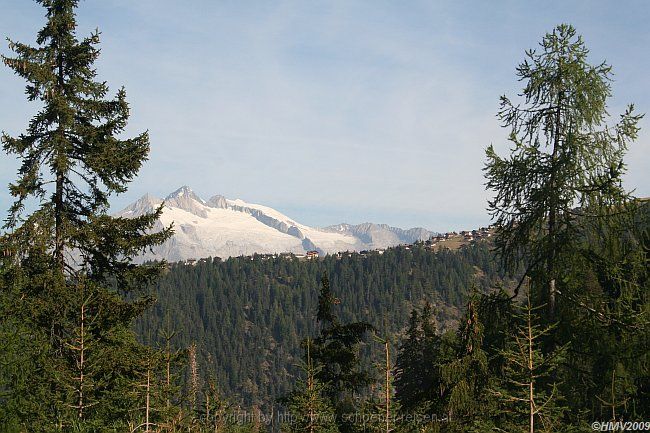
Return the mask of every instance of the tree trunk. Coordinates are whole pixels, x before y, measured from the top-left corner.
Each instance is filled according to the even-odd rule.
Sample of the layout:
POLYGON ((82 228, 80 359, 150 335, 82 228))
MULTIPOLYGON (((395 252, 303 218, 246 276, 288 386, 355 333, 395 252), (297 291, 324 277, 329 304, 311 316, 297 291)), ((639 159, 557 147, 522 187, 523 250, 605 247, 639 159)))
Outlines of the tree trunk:
POLYGON ((556 313, 556 289, 555 268, 556 244, 555 240, 557 227, 558 201, 555 191, 557 187, 556 182, 557 160, 560 149, 561 143, 562 113, 561 109, 562 101, 562 91, 560 88, 558 92, 557 110, 555 116, 553 151, 551 157, 551 166, 550 187, 551 199, 549 205, 548 230, 549 243, 550 247, 549 256, 547 260, 547 273, 549 278, 548 291, 548 313, 550 321, 554 321, 556 313))
MULTIPOLYGON (((555 255, 556 241, 555 243, 556 229, 557 205, 555 196, 552 196, 549 213, 548 222, 548 235, 550 248, 548 252, 547 265, 547 275, 550 279, 548 283, 548 316, 550 321, 553 322, 555 318, 556 302, 556 282, 554 273, 555 271, 555 255)), ((556 142, 554 146, 552 157, 552 165, 555 165, 555 161, 557 157, 557 151, 559 144, 559 138, 556 138, 556 142)), ((551 180, 550 181, 551 194, 554 194, 555 186, 555 168, 552 168, 551 180)), ((558 123, 559 121, 559 108, 558 110, 558 123)))
POLYGON ((552 278, 549 283, 549 317, 552 322, 555 318, 556 312, 556 279, 552 278))
POLYGON ((166 336, 166 378, 166 407, 169 411, 171 404, 170 394, 171 392, 171 351, 170 342, 171 336, 166 336))
POLYGON ((390 433, 391 429, 390 428, 390 362, 389 343, 387 339, 385 342, 385 353, 386 357, 385 374, 385 418, 385 432, 390 433))
POLYGON ((55 259, 59 270, 63 275, 64 271, 64 247, 63 224, 63 171, 57 168, 56 181, 56 187, 54 200, 55 224, 55 259))
POLYGON ((146 394, 146 402, 145 425, 145 433, 149 433, 151 431, 150 429, 150 425, 151 425, 149 420, 150 418, 150 375, 151 371, 149 367, 147 370, 146 394))
POLYGON ((81 419, 83 418, 84 401, 84 384, 85 376, 84 378, 85 360, 85 310, 86 304, 85 300, 81 307, 81 315, 79 345, 79 374, 78 397, 78 418, 81 419))
POLYGON ((314 393, 314 382, 313 371, 311 361, 310 345, 311 343, 310 339, 307 339, 307 358, 308 380, 307 384, 309 404, 308 410, 309 422, 309 433, 315 433, 314 393))
MULTIPOLYGON (((64 179, 64 171, 61 165, 61 143, 57 143, 54 159, 54 170, 56 175, 54 201, 55 225, 55 248, 54 250, 55 258, 59 271, 63 274, 65 270, 64 253, 65 242, 64 237, 63 223, 64 179)), ((63 97, 65 92, 64 85, 64 78, 63 57, 60 52, 57 58, 57 72, 59 97, 63 97)), ((58 139, 63 141, 64 137, 62 122, 60 115, 57 115, 58 125, 57 131, 58 139)))
POLYGON ((535 376, 533 360, 533 345, 534 341, 532 333, 531 307, 530 298, 530 293, 528 299, 527 325, 528 359, 529 385, 529 433, 534 433, 534 417, 536 413, 534 395, 534 382, 535 376))
POLYGON ((189 349, 190 378, 190 403, 192 414, 192 418, 194 418, 197 409, 196 405, 197 401, 198 389, 198 369, 196 357, 196 344, 192 343, 189 349))

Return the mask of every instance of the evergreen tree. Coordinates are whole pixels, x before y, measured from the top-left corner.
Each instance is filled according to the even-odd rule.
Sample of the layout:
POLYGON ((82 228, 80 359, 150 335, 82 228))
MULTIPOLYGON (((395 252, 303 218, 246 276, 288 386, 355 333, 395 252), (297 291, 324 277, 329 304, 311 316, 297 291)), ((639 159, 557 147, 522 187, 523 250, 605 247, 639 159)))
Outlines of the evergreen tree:
POLYGON ((403 341, 400 345, 397 360, 395 377, 395 383, 397 398, 405 410, 412 411, 420 405, 425 398, 421 395, 424 391, 423 381, 425 376, 430 376, 421 370, 427 367, 423 362, 423 333, 421 327, 421 321, 419 313, 417 309, 413 309, 409 319, 409 324, 403 341))
POLYGON ((136 383, 133 391, 137 399, 140 404, 135 408, 135 421, 131 421, 130 431, 148 433, 160 430, 163 413, 164 403, 164 396, 162 390, 162 383, 159 379, 156 368, 162 364, 159 359, 161 353, 151 350, 142 358, 142 370, 140 373, 140 380, 136 383))
MULTIPOLYGON (((562 386, 573 415, 579 413, 578 408, 589 407, 594 413, 603 418, 615 415, 616 419, 635 419, 647 416, 648 391, 650 382, 649 351, 650 302, 648 298, 650 284, 649 271, 650 231, 646 220, 634 230, 626 229, 589 239, 589 249, 584 260, 575 261, 574 266, 581 271, 568 282, 574 302, 579 305, 567 325, 556 329, 564 340, 571 340, 562 386)), ((576 416, 574 422, 589 422, 589 416, 576 416)))
POLYGON ((564 347, 547 354, 542 351, 541 340, 545 335, 553 331, 553 326, 539 326, 537 313, 541 308, 532 306, 528 292, 526 305, 520 307, 515 319, 520 322, 502 354, 506 362, 501 383, 493 393, 503 402, 505 422, 503 428, 507 431, 550 432, 567 430, 566 422, 562 424, 562 414, 565 409, 559 404, 560 400, 556 383, 552 381, 552 373, 563 360, 564 347))
MULTIPOLYGON (((616 409, 618 416, 632 412, 637 415, 648 381, 647 354, 648 340, 647 255, 643 246, 648 223, 643 203, 631 197, 621 185, 625 167, 623 158, 628 146, 637 136, 641 117, 630 104, 616 124, 610 124, 606 107, 610 93, 611 67, 605 63, 594 65, 588 63, 588 48, 572 26, 561 24, 543 38, 539 51, 530 50, 516 73, 525 84, 522 103, 512 102, 504 96, 499 117, 509 129, 513 148, 509 158, 499 157, 491 146, 487 149, 486 185, 497 193, 488 205, 497 226, 496 250, 504 264, 513 272, 522 259, 525 267, 520 283, 530 276, 532 301, 535 307, 545 305, 547 309, 544 319, 547 326, 556 323, 556 327, 542 336, 542 354, 549 357, 557 347, 570 343, 564 365, 550 372, 571 409, 567 414, 574 426, 585 423, 625 401, 630 403, 616 409)), ((494 358, 502 364, 503 356, 494 358)))
POLYGON ((343 432, 354 431, 354 424, 346 421, 346 415, 357 412, 358 407, 359 394, 373 381, 369 373, 361 368, 359 346, 363 340, 366 333, 374 329, 370 324, 363 322, 355 322, 342 325, 331 307, 341 303, 340 299, 333 296, 327 275, 323 275, 321 281, 322 285, 318 300, 317 320, 321 326, 320 335, 314 340, 313 349, 314 364, 319 367, 315 377, 325 385, 325 394, 335 408, 338 416, 339 427, 343 432))
POLYGON ((334 409, 330 404, 325 394, 325 385, 318 378, 320 367, 315 364, 311 354, 312 342, 309 338, 305 341, 305 348, 306 354, 305 363, 301 366, 306 378, 298 383, 297 389, 286 399, 290 417, 289 422, 289 430, 293 432, 322 433, 334 433, 339 431, 336 422, 334 409))
POLYGON ((431 304, 426 303, 420 312, 415 308, 411 313, 409 324, 404 340, 400 345, 395 370, 395 380, 396 398, 403 410, 408 414, 425 414, 430 415, 442 413, 443 405, 444 389, 440 372, 440 367, 446 360, 443 340, 438 332, 431 304))
POLYGON ((348 324, 341 324, 332 307, 341 303, 340 299, 333 296, 330 287, 329 280, 325 274, 321 279, 322 286, 318 301, 317 321, 321 324, 321 333, 314 341, 314 362, 321 367, 317 375, 321 382, 327 384, 328 389, 327 393, 333 400, 340 399, 351 393, 358 392, 371 383, 372 379, 369 374, 361 369, 359 354, 359 346, 367 332, 372 331, 373 327, 369 324, 364 322, 356 322, 348 324))
POLYGON ((30 101, 40 101, 41 108, 31 121, 25 133, 17 137, 2 135, 3 149, 21 160, 17 181, 9 186, 14 199, 0 244, 7 253, 2 264, 10 263, 15 274, 11 280, 2 280, 1 297, 19 299, 10 310, 10 316, 2 314, 3 326, 14 326, 11 320, 19 320, 42 355, 26 365, 30 368, 20 374, 9 374, 1 385, 15 411, 2 415, 17 421, 25 431, 98 430, 125 424, 131 408, 130 390, 140 371, 140 358, 145 352, 130 329, 132 322, 150 302, 146 297, 124 296, 126 292, 144 288, 162 269, 163 264, 140 266, 132 264, 133 257, 168 238, 171 229, 151 233, 160 211, 132 219, 113 218, 107 214, 109 196, 126 191, 126 186, 138 172, 149 151, 148 134, 144 133, 132 139, 116 138, 125 128, 129 115, 125 92, 122 88, 114 99, 106 99, 109 90, 105 82, 97 81, 93 65, 99 55, 99 32, 80 40, 76 37, 75 0, 40 0, 46 11, 46 24, 38 33, 36 47, 12 41, 8 43, 16 57, 2 57, 4 64, 27 81, 26 92, 30 101), (31 197, 37 209, 28 215, 25 210, 31 197), (41 396, 41 402, 33 401, 33 396, 41 396))
POLYGON ((527 59, 516 68, 519 79, 525 82, 522 104, 502 96, 499 115, 504 127, 510 128, 510 140, 513 146, 510 158, 499 157, 491 145, 487 150, 487 163, 485 167, 487 184, 496 194, 488 206, 497 227, 496 248, 504 264, 513 271, 522 258, 527 266, 525 274, 532 278, 533 288, 538 292, 533 302, 547 304, 550 321, 554 321, 557 313, 558 280, 562 280, 571 269, 566 267, 581 237, 581 221, 590 218, 603 218, 622 211, 629 197, 620 183, 625 167, 623 156, 629 143, 637 137, 638 123, 642 116, 636 115, 631 104, 616 125, 607 126, 606 101, 611 95, 610 81, 611 67, 604 63, 593 66, 587 62, 588 51, 582 39, 571 25, 560 25, 544 37, 540 45, 540 52, 533 50, 527 51, 527 59))
POLYGON ((400 421, 398 417, 401 409, 399 403, 394 397, 394 377, 393 372, 394 368, 391 357, 391 343, 389 338, 383 338, 375 336, 376 341, 380 344, 383 349, 383 360, 376 363, 376 367, 380 375, 380 386, 378 386, 376 396, 374 392, 370 397, 370 410, 364 414, 370 421, 364 429, 364 432, 388 433, 400 431, 400 421))
POLYGON ((225 431, 227 423, 227 412, 231 409, 228 403, 223 397, 218 388, 216 381, 213 377, 209 377, 206 384, 207 388, 204 392, 205 398, 205 407, 202 418, 202 422, 209 431, 219 432, 221 431, 225 431))
POLYGON ((445 391, 445 411, 448 423, 442 425, 448 432, 459 431, 467 432, 488 430, 492 408, 491 403, 486 394, 491 378, 488 368, 488 358, 483 346, 483 326, 479 318, 477 304, 477 295, 472 295, 468 303, 464 317, 460 323, 455 344, 456 350, 454 359, 441 365, 440 373, 445 391))

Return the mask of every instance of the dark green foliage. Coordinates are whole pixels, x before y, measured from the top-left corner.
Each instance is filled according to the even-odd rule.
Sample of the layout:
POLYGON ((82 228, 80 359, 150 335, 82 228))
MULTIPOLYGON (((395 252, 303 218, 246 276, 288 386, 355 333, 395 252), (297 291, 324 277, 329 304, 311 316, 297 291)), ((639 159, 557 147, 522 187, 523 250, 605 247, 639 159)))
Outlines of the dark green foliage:
POLYGON ((489 392, 496 378, 500 376, 504 361, 496 359, 496 347, 504 341, 509 341, 508 336, 512 330, 503 326, 490 330, 486 339, 486 323, 506 323, 496 316, 505 317, 509 308, 505 306, 512 302, 502 291, 489 294, 472 293, 469 298, 464 314, 455 332, 451 330, 442 332, 436 330, 430 307, 426 305, 422 310, 414 310, 411 315, 410 324, 400 348, 396 369, 396 398, 402 405, 402 416, 411 415, 415 421, 408 426, 415 431, 426 429, 437 432, 474 432, 489 431, 494 427, 498 409, 495 399, 490 396, 489 392), (493 313, 489 311, 497 305, 493 313))
POLYGON ((571 342, 562 390, 572 408, 572 414, 580 413, 575 408, 586 408, 610 419, 642 419, 648 416, 649 351, 650 345, 649 258, 650 239, 647 222, 635 229, 629 230, 616 239, 592 241, 589 255, 575 262, 578 273, 567 280, 568 292, 575 309, 565 314, 566 324, 560 323, 557 334, 565 341, 571 342))
MULTIPOLYGON (((610 96, 610 67, 604 63, 593 66, 587 62, 588 49, 571 26, 561 25, 545 36, 538 52, 531 50, 516 72, 525 85, 522 104, 516 104, 503 97, 500 118, 511 131, 510 139, 514 146, 509 158, 499 158, 491 146, 487 151, 486 177, 488 186, 497 193, 488 206, 497 223, 496 250, 505 266, 511 268, 522 259, 531 282, 532 303, 536 311, 541 305, 549 309, 541 320, 542 329, 553 329, 540 334, 538 359, 551 359, 558 348, 568 346, 562 363, 548 372, 548 385, 555 384, 555 400, 565 402, 570 409, 564 413, 562 425, 546 427, 560 431, 571 426, 582 428, 595 419, 643 419, 646 415, 648 364, 648 308, 647 205, 631 197, 621 185, 625 167, 623 159, 628 144, 637 138, 639 119, 630 105, 615 125, 607 125, 606 101, 610 96)), ((498 331, 490 341, 502 349, 491 366, 496 376, 513 373, 508 362, 503 363, 513 333, 498 331)), ((495 353, 488 343, 486 350, 495 353)))
POLYGON ((518 308, 512 315, 516 325, 506 346, 501 352, 505 361, 502 376, 498 378, 491 393, 500 400, 500 410, 502 414, 499 420, 500 428, 509 431, 523 430, 544 432, 561 431, 566 420, 563 415, 566 410, 559 397, 557 384, 554 380, 555 372, 564 361, 565 347, 559 348, 544 354, 542 348, 543 337, 554 331, 555 326, 540 326, 538 312, 542 307, 532 308, 529 294, 527 294, 526 304, 518 308))
MULTIPOLYGON (((487 245, 479 244, 457 252, 445 251, 433 253, 420 247, 389 249, 382 255, 375 253, 366 257, 356 254, 338 259, 332 255, 317 261, 301 261, 290 258, 243 257, 226 260, 200 260, 195 265, 173 264, 157 285, 155 295, 158 301, 137 323, 138 334, 145 336, 166 328, 166 317, 171 317, 177 335, 175 345, 179 348, 188 347, 192 341, 198 342, 200 363, 204 364, 208 351, 216 364, 216 379, 227 398, 241 397, 246 405, 257 403, 267 410, 270 404, 289 392, 297 372, 294 366, 301 357, 300 343, 307 336, 319 334, 315 318, 318 311, 318 295, 323 273, 328 274, 333 298, 340 298, 340 304, 333 305, 340 323, 364 321, 383 329, 385 317, 389 335, 393 336, 402 330, 412 309, 427 300, 437 306, 437 316, 441 329, 448 329, 458 317, 458 310, 463 304, 463 293, 475 282, 484 290, 500 278, 487 245)), ((363 366, 370 367, 369 347, 361 347, 363 366)))
POLYGON ((476 420, 486 416, 490 411, 490 402, 486 394, 489 384, 488 358, 483 343, 484 326, 479 319, 478 296, 472 296, 468 302, 465 315, 461 321, 457 332, 456 339, 451 345, 455 350, 453 358, 440 366, 440 377, 443 384, 442 400, 445 404, 445 413, 448 419, 447 430, 452 431, 473 431, 476 426, 476 420))
POLYGON ((421 310, 415 309, 411 312, 408 328, 399 349, 395 371, 395 386, 398 400, 405 412, 410 413, 439 414, 443 412, 442 402, 443 386, 440 370, 441 363, 446 359, 445 348, 437 327, 431 304, 427 302, 421 310))
POLYGON ((127 300, 123 293, 143 289, 161 271, 162 265, 136 266, 130 260, 145 249, 163 242, 170 234, 169 229, 151 233, 160 211, 129 220, 107 216, 108 200, 112 194, 123 193, 146 159, 149 149, 147 132, 129 140, 119 138, 130 116, 124 90, 119 90, 114 99, 107 99, 107 84, 97 80, 93 65, 100 53, 98 31, 81 40, 76 37, 75 0, 40 0, 46 11, 46 24, 37 36, 37 48, 10 40, 9 46, 16 56, 2 58, 5 65, 27 81, 26 93, 30 101, 38 101, 40 108, 29 124, 25 133, 17 137, 2 135, 3 149, 21 160, 17 181, 8 187, 15 201, 11 207, 0 243, 2 254, 2 275, 0 281, 0 330, 22 336, 20 345, 10 340, 0 363, 0 388, 3 402, 0 423, 21 427, 21 431, 91 431, 123 429, 137 404, 131 390, 143 371, 142 358, 149 351, 136 341, 130 325, 150 302, 149 298, 136 295, 127 300), (35 211, 27 214, 25 204, 31 199, 35 211), (21 368, 15 368, 13 362, 20 362, 21 368))
POLYGON ((314 340, 312 353, 315 365, 320 366, 316 376, 325 386, 328 397, 333 401, 340 401, 352 399, 355 394, 360 392, 372 382, 370 375, 361 369, 359 354, 359 347, 369 332, 373 331, 373 326, 365 322, 355 322, 343 325, 333 311, 333 306, 341 303, 341 299, 335 298, 332 294, 327 276, 323 275, 321 280, 322 286, 319 296, 319 305, 316 317, 320 328, 320 333, 314 340))
POLYGON ((328 278, 325 273, 321 279, 322 286, 318 298, 318 309, 316 318, 321 331, 314 340, 313 351, 314 365, 318 368, 314 375, 317 380, 323 384, 323 391, 338 416, 337 422, 338 428, 343 432, 351 432, 356 431, 355 425, 345 419, 345 415, 355 413, 359 410, 360 396, 372 382, 372 377, 369 372, 363 369, 360 357, 360 347, 373 327, 369 323, 363 322, 341 323, 334 311, 341 300, 333 296, 330 287, 328 278))
POLYGON ((308 337, 305 342, 305 360, 301 367, 305 378, 299 381, 295 390, 284 400, 288 410, 289 419, 284 421, 291 432, 324 433, 338 433, 337 420, 335 410, 331 405, 330 400, 326 395, 329 384, 320 379, 324 364, 319 365, 312 357, 313 341, 308 337))
POLYGON ((555 287, 571 269, 569 265, 580 241, 584 237, 585 219, 602 219, 620 211, 629 198, 622 186, 622 176, 625 171, 623 156, 629 143, 637 137, 640 115, 635 115, 631 104, 616 125, 607 127, 606 99, 611 96, 610 83, 611 67, 604 63, 593 66, 587 62, 588 49, 571 25, 559 25, 540 42, 540 51, 527 51, 527 59, 517 67, 518 78, 525 83, 522 103, 513 103, 503 95, 499 115, 504 127, 510 128, 510 140, 514 146, 508 158, 498 156, 491 145, 487 150, 486 178, 487 187, 495 191, 495 198, 489 202, 489 210, 497 226, 496 248, 505 266, 511 269, 523 259, 527 267, 526 274, 532 278, 535 303, 547 303, 550 317, 555 317, 556 299, 563 287, 555 287))

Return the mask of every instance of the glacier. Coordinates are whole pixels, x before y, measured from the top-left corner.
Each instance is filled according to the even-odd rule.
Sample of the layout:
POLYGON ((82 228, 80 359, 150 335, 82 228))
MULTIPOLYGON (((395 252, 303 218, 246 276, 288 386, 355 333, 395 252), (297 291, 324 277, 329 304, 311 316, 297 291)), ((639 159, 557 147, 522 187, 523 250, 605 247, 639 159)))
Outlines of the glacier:
POLYGON ((272 254, 291 253, 301 256, 312 249, 323 255, 346 251, 357 251, 377 249, 429 239, 434 233, 422 228, 405 230, 382 224, 365 223, 357 225, 343 224, 320 228, 302 224, 270 207, 216 195, 205 201, 186 185, 169 194, 164 200, 147 194, 119 212, 114 216, 130 218, 151 212, 164 203, 162 214, 154 230, 173 224, 174 234, 169 240, 138 257, 138 261, 164 259, 171 262, 210 257, 224 258, 257 254, 272 254))

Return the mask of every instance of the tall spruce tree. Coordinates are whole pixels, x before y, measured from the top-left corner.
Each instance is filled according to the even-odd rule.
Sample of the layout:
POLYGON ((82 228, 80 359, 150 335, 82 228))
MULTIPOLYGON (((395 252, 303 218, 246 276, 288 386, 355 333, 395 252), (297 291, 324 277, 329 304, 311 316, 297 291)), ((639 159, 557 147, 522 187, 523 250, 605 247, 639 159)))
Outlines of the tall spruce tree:
POLYGON ((321 333, 313 342, 313 352, 314 362, 321 367, 317 376, 323 383, 327 384, 327 395, 334 400, 339 400, 358 392, 371 383, 372 379, 368 373, 361 368, 359 352, 359 346, 367 333, 373 330, 372 326, 365 322, 357 322, 346 324, 341 323, 332 308, 341 301, 332 294, 328 277, 324 275, 321 281, 322 285, 319 300, 317 319, 321 326, 321 333))
POLYGON ((421 310, 414 309, 411 314, 405 337, 399 348, 395 370, 395 379, 396 399, 407 414, 413 414, 417 413, 430 415, 442 413, 444 396, 440 367, 446 361, 443 340, 439 334, 431 305, 427 302, 421 310))
POLYGON ((358 410, 360 393, 365 390, 372 381, 370 374, 362 368, 360 359, 359 348, 366 334, 374 329, 371 325, 365 322, 341 323, 333 310, 334 305, 340 304, 340 299, 336 298, 331 291, 328 277, 325 273, 321 280, 322 285, 318 300, 317 320, 321 326, 320 334, 313 342, 313 354, 314 364, 319 368, 315 376, 325 387, 324 393, 336 411, 339 429, 343 432, 350 432, 355 430, 356 426, 345 416, 358 410))
POLYGON ((161 270, 162 264, 143 266, 132 264, 132 257, 164 241, 170 234, 170 228, 152 232, 160 211, 132 219, 114 218, 107 214, 110 195, 124 192, 150 152, 147 132, 130 139, 120 138, 130 116, 124 88, 112 99, 107 99, 109 89, 105 82, 98 81, 93 65, 100 53, 98 31, 80 40, 76 36, 75 0, 38 0, 46 11, 46 24, 37 34, 36 47, 9 40, 14 57, 2 57, 3 63, 27 81, 26 93, 30 101, 38 101, 40 108, 29 124, 26 132, 16 137, 2 134, 3 149, 21 160, 17 180, 9 186, 15 201, 9 211, 4 234, 0 238, 3 266, 11 266, 11 278, 2 278, 1 297, 16 300, 0 314, 5 326, 19 326, 30 336, 25 347, 35 355, 22 370, 0 375, 8 404, 15 411, 1 415, 26 431, 92 431, 123 426, 130 415, 130 391, 139 370, 140 360, 146 353, 130 329, 132 320, 150 303, 146 297, 131 295, 128 301, 124 294, 147 285, 161 270))
POLYGON ((572 26, 562 24, 542 39, 539 51, 531 50, 526 53, 527 59, 517 67, 517 75, 525 84, 522 102, 513 102, 505 96, 501 96, 501 109, 498 116, 510 133, 509 139, 513 146, 511 155, 506 158, 499 157, 493 147, 488 146, 485 170, 488 187, 496 192, 494 199, 489 202, 489 210, 497 226, 496 249, 507 268, 515 270, 523 258, 527 268, 525 274, 530 277, 537 294, 533 302, 548 304, 548 316, 552 322, 557 314, 558 283, 570 270, 566 266, 581 236, 581 220, 588 218, 603 218, 622 210, 629 198, 621 183, 621 177, 625 171, 623 156, 629 143, 637 137, 638 123, 642 116, 635 114, 631 104, 622 115, 618 123, 608 126, 607 100, 611 95, 611 67, 605 63, 590 65, 587 58, 589 51, 572 26))
POLYGON ((483 346, 484 329, 479 317, 479 298, 478 294, 472 294, 468 302, 465 314, 460 322, 455 343, 455 358, 441 365, 440 372, 445 395, 444 402, 448 422, 442 426, 442 431, 455 432, 465 432, 490 431, 490 416, 493 408, 486 394, 491 378, 488 368, 488 358, 483 346))

